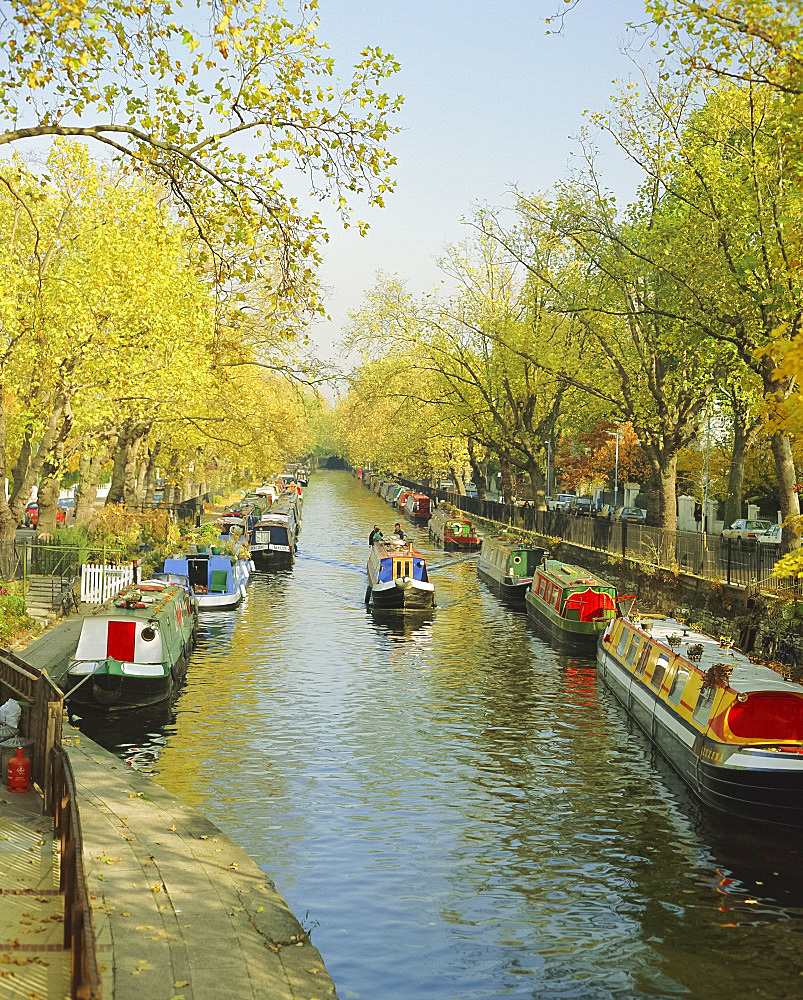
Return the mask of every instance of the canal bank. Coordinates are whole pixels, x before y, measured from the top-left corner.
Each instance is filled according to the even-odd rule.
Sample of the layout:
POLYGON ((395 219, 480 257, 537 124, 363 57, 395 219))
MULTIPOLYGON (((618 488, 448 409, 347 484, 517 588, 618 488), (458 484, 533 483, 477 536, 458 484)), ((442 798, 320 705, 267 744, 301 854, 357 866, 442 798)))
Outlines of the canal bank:
POLYGON ((743 652, 763 651, 789 669, 781 671, 797 681, 803 679, 803 623, 798 612, 799 600, 792 595, 759 591, 754 585, 742 586, 715 581, 680 569, 671 570, 636 559, 608 552, 479 517, 473 515, 473 520, 486 533, 504 533, 523 538, 548 550, 550 557, 581 566, 615 584, 619 593, 636 595, 638 612, 681 615, 698 624, 701 630, 711 635, 730 637, 743 652))
MULTIPOLYGON (((334 985, 315 946, 263 870, 202 814, 65 723, 62 742, 74 770, 84 849, 83 857, 96 936, 104 997, 116 1000, 203 1000, 265 1000, 320 1000, 336 996, 334 985)), ((77 615, 55 625, 21 653, 35 668, 46 664, 57 677, 75 645, 77 615)))

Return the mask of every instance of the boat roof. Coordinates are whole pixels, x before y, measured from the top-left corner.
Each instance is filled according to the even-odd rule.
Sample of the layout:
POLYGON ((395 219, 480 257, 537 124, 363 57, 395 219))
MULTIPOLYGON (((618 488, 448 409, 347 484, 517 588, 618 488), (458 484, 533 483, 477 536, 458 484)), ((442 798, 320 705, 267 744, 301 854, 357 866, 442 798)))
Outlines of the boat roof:
POLYGON ((737 692, 774 691, 783 691, 800 694, 802 685, 785 679, 772 668, 751 662, 747 656, 740 651, 723 647, 718 639, 690 628, 687 624, 680 622, 673 618, 657 616, 647 616, 640 625, 632 621, 628 622, 672 650, 667 641, 668 636, 674 634, 682 636, 681 644, 674 649, 684 660, 688 644, 699 643, 703 648, 702 658, 694 665, 704 672, 717 663, 723 663, 732 670, 729 683, 730 687, 737 692))
POLYGON ((511 551, 531 551, 543 553, 546 551, 545 547, 537 544, 527 542, 522 539, 503 535, 494 537, 486 535, 483 538, 483 548, 506 548, 511 551))
POLYGON ((149 617, 179 595, 183 597, 186 592, 180 585, 156 579, 149 579, 137 584, 130 584, 93 610, 88 617, 135 617, 149 617), (122 602, 125 597, 137 597, 137 603, 143 607, 121 607, 118 602, 122 602))
POLYGON ((564 587, 597 586, 612 588, 614 585, 603 579, 581 566, 565 563, 559 560, 547 559, 539 569, 539 573, 564 587))
POLYGON ((422 553, 413 548, 411 541, 395 538, 391 538, 378 541, 374 543, 374 547, 380 549, 380 558, 408 555, 417 558, 424 559, 422 553))

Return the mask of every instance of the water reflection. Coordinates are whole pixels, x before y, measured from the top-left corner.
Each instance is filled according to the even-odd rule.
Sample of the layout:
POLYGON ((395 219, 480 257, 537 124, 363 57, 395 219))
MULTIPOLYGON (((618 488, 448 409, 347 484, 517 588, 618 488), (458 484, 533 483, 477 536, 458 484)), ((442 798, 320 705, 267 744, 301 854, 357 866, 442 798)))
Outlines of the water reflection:
POLYGON ((137 764, 151 757, 163 783, 203 809, 265 867, 298 915, 307 917, 342 999, 457 1000, 503 996, 600 1000, 637 997, 776 998, 795 996, 803 966, 797 941, 803 904, 800 850, 795 841, 706 817, 601 686, 588 661, 557 654, 532 631, 525 614, 507 609, 475 579, 474 560, 434 552, 422 528, 409 531, 431 566, 439 606, 422 616, 380 617, 364 608, 367 527, 376 522, 390 528, 397 515, 343 473, 316 473, 305 501, 302 550, 293 569, 255 577, 246 603, 229 619, 202 620, 199 644, 173 715, 91 734, 137 764))

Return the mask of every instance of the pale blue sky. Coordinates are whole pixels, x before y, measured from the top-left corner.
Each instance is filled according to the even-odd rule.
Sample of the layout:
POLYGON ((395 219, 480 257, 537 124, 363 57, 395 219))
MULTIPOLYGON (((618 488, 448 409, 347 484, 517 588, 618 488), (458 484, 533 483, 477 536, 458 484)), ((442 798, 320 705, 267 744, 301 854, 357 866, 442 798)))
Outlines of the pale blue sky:
MULTIPOLYGON (((355 228, 345 232, 333 228, 322 278, 330 290, 328 306, 332 321, 318 326, 312 335, 324 354, 337 339, 348 310, 358 309, 378 270, 399 274, 414 292, 426 291, 440 280, 435 261, 444 247, 465 237, 459 218, 470 213, 473 202, 503 204, 512 185, 531 190, 547 190, 566 172, 585 109, 603 109, 615 89, 612 80, 626 78, 634 69, 622 50, 628 36, 626 23, 644 21, 642 0, 585 0, 567 15, 562 35, 545 35, 544 17, 561 5, 561 0, 395 0, 321 0, 321 38, 329 43, 342 79, 365 44, 376 44, 395 55, 402 67, 393 87, 406 96, 399 123, 403 131, 393 139, 398 187, 384 210, 358 210, 354 215, 371 223, 370 233, 361 240, 355 228)), ((632 193, 638 175, 614 149, 607 149, 598 162, 607 183, 623 199, 632 193)))

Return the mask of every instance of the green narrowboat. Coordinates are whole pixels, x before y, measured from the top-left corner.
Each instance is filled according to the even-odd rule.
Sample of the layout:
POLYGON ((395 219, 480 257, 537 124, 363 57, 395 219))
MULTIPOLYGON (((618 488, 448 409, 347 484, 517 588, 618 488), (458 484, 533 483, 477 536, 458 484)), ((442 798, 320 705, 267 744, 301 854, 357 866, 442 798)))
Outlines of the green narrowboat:
POLYGON ((84 618, 76 651, 67 669, 67 696, 73 705, 106 710, 120 710, 138 708, 171 700, 186 671, 188 658, 195 639, 196 613, 187 590, 178 585, 158 580, 147 580, 128 587, 84 618))
POLYGON ((610 620, 620 616, 616 587, 579 566, 548 558, 537 570, 526 598, 528 615, 536 621, 552 642, 581 651, 594 652, 599 635, 603 632, 610 620))
POLYGON ((546 554, 544 549, 507 536, 489 537, 483 537, 477 567, 477 575, 497 593, 511 603, 523 603, 532 581, 536 569, 546 554))

